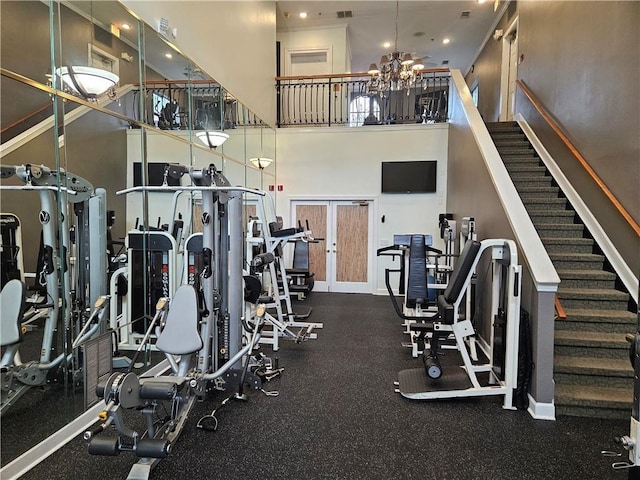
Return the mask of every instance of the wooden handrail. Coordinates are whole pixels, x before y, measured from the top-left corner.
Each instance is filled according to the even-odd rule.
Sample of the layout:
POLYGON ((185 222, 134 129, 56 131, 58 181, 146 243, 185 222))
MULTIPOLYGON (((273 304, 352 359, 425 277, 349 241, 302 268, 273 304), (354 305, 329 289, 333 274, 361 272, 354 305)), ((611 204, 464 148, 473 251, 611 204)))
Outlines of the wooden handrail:
POLYGON ((52 107, 52 103, 50 102, 40 108, 36 110, 24 117, 1 129, 0 133, 4 133, 10 129, 28 120, 38 114, 52 107))
MULTIPOLYGON (((371 75, 366 72, 362 72, 360 73, 353 73, 331 74, 306 75, 300 76, 283 76, 275 77, 275 81, 296 80, 304 80, 341 78, 345 78, 368 77, 371 75)), ((449 68, 434 68, 432 69, 425 69, 421 70, 421 73, 448 73, 450 72, 449 68)))
POLYGON ((526 96, 534 107, 540 114, 563 142, 597 185, 635 232, 640 237, 640 227, 629 213, 609 189, 606 185, 562 131, 557 123, 535 97, 531 91, 522 80, 517 80, 516 83, 521 90, 526 96))
POLYGON ((557 318, 562 320, 566 319, 566 313, 560 302, 560 301, 557 295, 556 295, 554 300, 556 313, 557 313, 557 318))

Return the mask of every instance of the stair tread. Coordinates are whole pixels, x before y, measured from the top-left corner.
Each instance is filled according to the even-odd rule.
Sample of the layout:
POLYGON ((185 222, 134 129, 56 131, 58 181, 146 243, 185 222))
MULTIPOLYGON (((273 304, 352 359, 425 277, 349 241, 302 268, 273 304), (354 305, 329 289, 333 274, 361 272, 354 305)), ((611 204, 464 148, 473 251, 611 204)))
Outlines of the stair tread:
POLYGON ((634 324, 638 321, 635 313, 629 311, 605 309, 601 310, 574 308, 565 308, 566 319, 570 321, 583 320, 588 321, 605 320, 610 320, 625 323, 634 324))
POLYGON ((554 358, 555 371, 565 371, 569 370, 574 373, 589 371, 593 374, 624 376, 633 376, 633 370, 628 359, 604 358, 557 355, 554 358))
POLYGON ((563 253, 557 252, 549 253, 549 257, 553 260, 554 259, 566 259, 591 261, 598 260, 604 260, 604 256, 599 254, 589 253, 575 253, 569 252, 563 253))
POLYGON ((564 404, 581 403, 587 402, 611 404, 611 403, 618 404, 622 406, 630 405, 633 398, 633 388, 607 387, 602 387, 578 385, 569 385, 557 384, 555 390, 555 400, 564 404))
POLYGON ((545 243, 554 244, 559 243, 564 244, 587 245, 591 245, 595 242, 592 239, 579 237, 569 238, 547 237, 541 237, 542 242, 545 243))
POLYGON ((557 293, 557 294, 560 299, 568 297, 573 297, 577 296, 583 298, 600 298, 605 297, 609 299, 620 300, 629 300, 629 294, 615 289, 591 288, 563 288, 561 283, 557 293))
POLYGON ((557 344, 566 345, 581 342, 586 346, 602 346, 602 348, 627 348, 629 345, 625 338, 625 334, 621 333, 593 332, 589 331, 559 330, 553 333, 557 344))
POLYGON ((583 270, 561 269, 557 270, 558 275, 562 278, 575 278, 596 279, 594 278, 602 279, 606 279, 611 280, 616 278, 616 274, 614 273, 602 270, 583 270))

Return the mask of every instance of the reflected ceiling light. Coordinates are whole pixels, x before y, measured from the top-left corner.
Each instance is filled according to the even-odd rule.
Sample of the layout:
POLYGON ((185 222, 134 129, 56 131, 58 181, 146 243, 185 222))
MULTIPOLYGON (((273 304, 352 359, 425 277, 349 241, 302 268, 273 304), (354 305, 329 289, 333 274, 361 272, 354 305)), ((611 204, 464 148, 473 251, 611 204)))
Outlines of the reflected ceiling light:
POLYGON ((115 87, 120 78, 114 73, 101 69, 93 67, 77 66, 61 67, 56 69, 56 75, 60 77, 63 83, 75 93, 89 100, 94 100, 101 95, 108 92, 111 95, 115 95, 115 87))
POLYGON ((444 38, 442 42, 444 44, 448 44, 450 43, 450 39, 448 38, 444 38))
POLYGON ((307 18, 307 12, 300 12, 299 15, 299 17, 303 19, 307 18))
POLYGON ((249 159, 250 161, 253 165, 261 170, 263 170, 270 165, 273 161, 273 159, 266 157, 253 157, 249 159))
POLYGON ((396 5, 395 32, 395 39, 394 50, 388 55, 383 55, 379 63, 380 67, 373 62, 370 66, 368 72, 371 78, 368 84, 368 89, 370 93, 381 93, 389 89, 396 90, 407 89, 407 94, 410 87, 417 81, 421 81, 421 71, 424 66, 421 61, 417 62, 410 53, 403 53, 398 50, 398 41, 399 3, 397 0, 396 5))
POLYGON ((166 53, 165 56, 166 58, 170 59, 172 58, 172 54, 170 53, 166 53))
POLYGON ((120 28, 127 30, 131 29, 131 26, 129 24, 125 23, 123 23, 120 28))
POLYGON ((204 145, 214 149, 222 145, 229 137, 229 135, 221 131, 204 131, 196 133, 196 136, 204 145))

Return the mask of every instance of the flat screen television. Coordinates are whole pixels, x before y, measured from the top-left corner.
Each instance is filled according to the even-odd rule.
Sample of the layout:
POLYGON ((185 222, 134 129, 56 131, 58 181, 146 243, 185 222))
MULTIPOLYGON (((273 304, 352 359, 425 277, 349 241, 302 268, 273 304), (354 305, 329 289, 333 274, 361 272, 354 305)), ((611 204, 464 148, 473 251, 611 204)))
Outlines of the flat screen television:
POLYGON ((382 162, 381 179, 381 193, 436 193, 437 167, 437 161, 399 161, 397 162, 382 162))
MULTIPOLYGON (((148 186, 160 186, 163 184, 164 174, 166 163, 158 162, 147 162, 148 172, 147 178, 148 186)), ((142 186, 142 175, 141 162, 133 162, 133 186, 142 186)), ((180 186, 180 179, 169 177, 168 176, 167 181, 168 186, 180 186)))

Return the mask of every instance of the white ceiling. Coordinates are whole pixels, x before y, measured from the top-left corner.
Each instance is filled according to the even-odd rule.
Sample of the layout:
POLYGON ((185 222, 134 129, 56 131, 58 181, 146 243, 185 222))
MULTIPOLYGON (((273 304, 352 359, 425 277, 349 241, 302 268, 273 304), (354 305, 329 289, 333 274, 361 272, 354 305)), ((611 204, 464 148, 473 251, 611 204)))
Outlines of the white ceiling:
MULTIPOLYGON (((446 66, 466 72, 471 65, 500 16, 506 2, 499 1, 498 10, 494 10, 494 0, 488 0, 484 2, 455 0, 441 1, 405 0, 398 3, 398 50, 422 58, 426 68, 446 66), (469 11, 469 18, 460 18, 463 11, 469 11), (444 38, 450 38, 448 46, 441 43, 444 38), (442 65, 445 60, 449 61, 448 65, 442 65)), ((394 48, 396 23, 396 1, 381 0, 377 1, 335 1, 277 0, 277 31, 291 31, 347 24, 347 32, 351 53, 351 72, 366 72, 372 62, 378 63, 382 55, 390 53, 394 48), (352 18, 337 18, 338 11, 352 11, 352 18), (306 11, 308 15, 306 19, 299 18, 300 11, 306 11), (386 41, 392 42, 388 50, 381 45, 386 41)))

